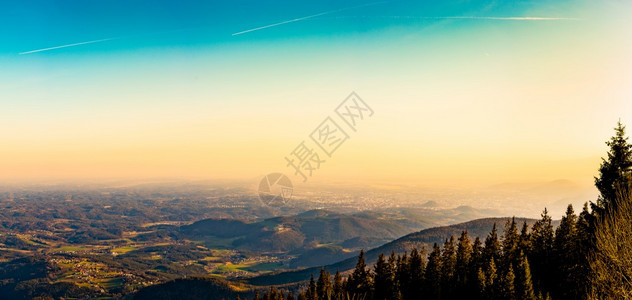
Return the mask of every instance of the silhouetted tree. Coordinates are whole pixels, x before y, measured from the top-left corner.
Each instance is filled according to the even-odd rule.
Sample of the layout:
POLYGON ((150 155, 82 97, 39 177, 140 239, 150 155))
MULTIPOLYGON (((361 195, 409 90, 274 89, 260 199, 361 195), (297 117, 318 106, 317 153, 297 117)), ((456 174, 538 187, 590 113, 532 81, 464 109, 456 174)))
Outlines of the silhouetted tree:
POLYGON ((333 293, 333 287, 330 278, 331 277, 330 273, 323 268, 321 268, 320 274, 316 284, 316 290, 318 297, 318 299, 322 300, 326 300, 330 299, 333 293))
POLYGON ((531 252, 531 244, 530 235, 527 222, 525 221, 523 224, 520 234, 518 247, 520 251, 524 252, 526 254, 531 252))
POLYGON ((483 294, 482 292, 485 287, 485 278, 483 270, 483 251, 482 244, 479 238, 480 237, 476 237, 472 246, 472 252, 470 261, 469 266, 469 275, 470 281, 469 287, 466 292, 474 293, 474 298, 482 298, 483 294))
POLYGON ((535 222, 532 228, 531 235, 532 253, 527 257, 531 263, 533 273, 536 280, 534 283, 537 289, 541 291, 545 294, 550 292, 554 281, 554 266, 552 266, 552 259, 554 232, 553 233, 552 219, 548 214, 548 210, 545 208, 541 216, 541 219, 535 222))
POLYGON ((344 294, 344 289, 343 280, 341 275, 339 271, 336 271, 334 278, 333 287, 333 299, 337 300, 342 298, 344 294))
POLYGON ((373 299, 378 300, 385 300, 390 299, 393 294, 393 290, 395 286, 394 281, 394 271, 389 263, 385 259, 383 254, 379 254, 378 258, 374 267, 374 280, 373 278, 374 286, 374 295, 373 299))
POLYGON ((535 300, 535 296, 529 264, 526 255, 521 250, 519 257, 519 263, 516 267, 515 289, 516 295, 516 299, 525 300, 535 300))
POLYGON ((504 237, 502 243, 503 268, 506 269, 516 263, 517 263, 519 252, 519 236, 517 230, 517 225, 515 221, 515 216, 509 221, 508 221, 505 227, 504 237))
POLYGON ((552 292, 555 298, 571 299, 575 299, 579 297, 578 292, 575 287, 577 267, 579 263, 578 250, 577 221, 577 217, 574 212, 572 205, 568 205, 566 213, 556 230, 554 242, 554 254, 557 278, 557 284, 552 292))
POLYGON ((309 285, 307 290, 306 295, 307 300, 317 300, 318 298, 316 284, 314 280, 313 273, 310 278, 310 280, 309 285))
POLYGON ((370 296, 372 285, 372 278, 368 269, 365 263, 365 255, 363 250, 361 250, 356 266, 353 272, 349 277, 347 283, 347 290, 351 295, 355 295, 358 297, 366 297, 370 296))
POLYGON ((514 284, 515 280, 515 275, 513 271, 513 268, 510 263, 507 269, 502 276, 499 281, 499 289, 498 291, 499 299, 504 299, 509 300, 516 299, 515 294, 515 288, 514 284))
POLYGON ((495 262, 493 258, 491 258, 486 265, 485 278, 485 289, 483 294, 483 298, 488 299, 496 299, 497 296, 501 296, 497 293, 500 289, 499 287, 498 276, 495 262))
POLYGON ((428 261, 426 268, 424 284, 425 289, 427 296, 431 299, 439 299, 441 291, 440 292, 442 273, 441 275, 442 267, 442 263, 441 250, 439 246, 435 243, 432 251, 429 256, 428 261))
POLYGON ((591 203, 592 210, 594 215, 603 215, 609 210, 611 205, 616 207, 617 203, 617 188, 625 189, 632 185, 632 145, 628 143, 628 139, 625 135, 625 126, 619 121, 615 130, 615 135, 606 143, 610 148, 607 154, 607 159, 602 158, 602 163, 599 169, 599 176, 595 178, 595 185, 600 193, 596 203, 591 203))
MULTIPOLYGON (((392 283, 393 285, 391 289, 391 293, 389 297, 389 299, 399 299, 401 296, 400 291, 400 287, 397 278, 397 257, 395 254, 394 250, 392 250, 387 263, 392 273, 392 283)), ((425 252, 422 257, 425 261, 425 252)))
POLYGON ((469 291, 470 286, 469 279, 470 268, 470 264, 472 256, 472 245, 468 235, 467 229, 461 233, 461 235, 458 240, 456 259, 456 284, 457 282, 456 291, 456 295, 459 299, 465 297, 472 292, 469 291))
POLYGON ((395 280, 400 292, 401 296, 405 299, 410 293, 411 288, 410 285, 410 273, 407 253, 405 251, 402 255, 397 257, 395 276, 395 280))
POLYGON ((424 273, 426 265, 425 258, 426 254, 422 251, 421 254, 415 247, 411 252, 410 256, 408 259, 408 270, 409 274, 408 283, 408 294, 404 295, 406 299, 419 299, 423 294, 423 285, 424 273))
POLYGON ((441 297, 445 299, 451 299, 456 288, 456 275, 455 277, 456 270, 457 258, 456 247, 454 239, 454 236, 451 236, 444 244, 441 261, 441 297))
POLYGON ((483 252, 483 257, 484 261, 488 262, 493 259, 496 260, 500 258, 501 248, 496 227, 496 223, 494 223, 492 230, 488 235, 485 240, 485 246, 483 252))

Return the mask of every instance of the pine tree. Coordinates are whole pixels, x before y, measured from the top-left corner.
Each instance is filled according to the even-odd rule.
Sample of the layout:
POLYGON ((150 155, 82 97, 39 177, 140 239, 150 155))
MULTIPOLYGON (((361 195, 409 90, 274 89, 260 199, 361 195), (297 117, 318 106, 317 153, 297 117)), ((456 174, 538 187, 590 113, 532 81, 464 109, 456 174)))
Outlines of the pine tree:
POLYGON ((531 252, 531 244, 530 235, 527 222, 525 221, 523 224, 519 238, 519 243, 518 247, 520 251, 522 251, 526 254, 531 252))
POLYGON ((441 264, 441 296, 445 299, 450 299, 454 296, 451 294, 455 291, 456 285, 455 281, 456 277, 455 275, 456 271, 457 256, 455 243, 454 236, 452 236, 445 241, 442 253, 441 264))
POLYGON ((378 259, 374 267, 374 280, 373 278, 374 286, 374 300, 385 300, 390 299, 393 293, 394 283, 394 271, 389 264, 385 259, 383 254, 379 254, 378 259))
POLYGON ((493 258, 488 261, 486 266, 485 277, 485 286, 484 299, 496 299, 496 297, 500 296, 498 293, 499 288, 499 284, 497 276, 498 276, 495 262, 493 258))
POLYGON ((533 287, 532 279, 529 265, 528 260, 524 252, 521 252, 519 257, 520 263, 517 265, 515 274, 516 276, 515 288, 516 290, 516 298, 522 300, 535 300, 535 295, 533 287))
POLYGON ((515 221, 515 217, 512 217, 511 221, 508 221, 505 227, 504 237, 502 243, 503 268, 506 268, 510 265, 517 263, 518 256, 519 252, 518 245, 519 247, 519 236, 517 230, 517 225, 515 221))
MULTIPOLYGON (((401 295, 400 294, 399 284, 397 278, 397 257, 395 254, 394 250, 392 250, 387 263, 392 273, 392 282, 393 286, 391 289, 391 294, 388 299, 400 299, 401 295)), ((424 253, 424 257, 425 259, 425 255, 424 253)))
POLYGON ((306 295, 307 300, 317 300, 318 298, 316 287, 316 282, 315 284, 313 273, 310 278, 310 280, 309 285, 307 290, 306 295))
POLYGON ((333 291, 333 289, 330 278, 330 273, 323 268, 321 268, 320 274, 316 284, 316 290, 318 297, 318 299, 322 300, 326 300, 331 298, 333 291))
POLYGON ((605 214, 608 210, 616 208, 617 188, 627 188, 632 185, 632 145, 628 143, 628 139, 625 135, 625 126, 619 121, 615 130, 615 135, 606 143, 610 148, 607 154, 607 159, 602 159, 602 163, 599 169, 599 177, 595 177, 595 185, 600 193, 596 203, 591 203, 593 214, 598 216, 605 214))
POLYGON ((554 242, 554 256, 555 260, 557 284, 551 292, 555 298, 572 299, 576 298, 580 295, 575 294, 578 292, 575 288, 577 267, 579 258, 577 252, 578 252, 577 221, 577 217, 574 213, 572 205, 568 205, 566 213, 556 230, 554 242))
POLYGON ((531 233, 532 254, 528 258, 532 263, 532 270, 535 280, 534 284, 538 290, 542 291, 545 294, 551 291, 552 287, 551 283, 555 281, 554 274, 554 269, 552 265, 553 240, 554 236, 552 223, 552 219, 548 214, 548 210, 545 208, 541 216, 542 218, 534 223, 531 233))
POLYGON ((478 299, 486 299, 487 287, 486 285, 487 281, 485 273, 482 268, 478 268, 477 272, 476 273, 476 284, 475 297, 471 298, 478 299))
POLYGON ((500 258, 500 254, 501 248, 496 227, 496 223, 494 223, 492 230, 488 235, 485 240, 485 246, 483 250, 483 257, 484 261, 496 260, 500 258))
POLYGON ((460 298, 464 297, 468 291, 469 283, 468 277, 470 268, 470 263, 472 256, 472 251, 473 253, 471 242, 469 238, 467 230, 464 230, 458 240, 457 252, 456 257, 456 273, 457 291, 462 292, 457 295, 460 298))
POLYGON ((400 292, 403 298, 406 299, 406 296, 410 294, 410 273, 408 259, 407 254, 405 251, 402 255, 397 257, 397 266, 395 274, 396 274, 396 282, 400 292))
POLYGON ((475 280, 470 280, 470 284, 468 286, 467 292, 473 293, 481 296, 484 295, 480 292, 484 289, 485 280, 483 270, 483 263, 482 244, 479 238, 480 237, 476 237, 472 246, 472 252, 470 261, 469 266, 468 277, 475 280), (481 279, 481 274, 483 275, 482 280, 481 279))
POLYGON ((500 295, 500 299, 504 299, 509 300, 516 299, 515 294, 515 286, 514 288, 515 280, 515 275, 513 271, 513 268, 510 263, 507 269, 504 273, 499 282, 499 286, 498 295, 500 295))
POLYGON ((365 263, 365 255, 363 250, 361 250, 356 266, 352 274, 349 276, 347 284, 347 291, 351 294, 357 297, 369 297, 371 292, 372 284, 372 279, 369 271, 365 263))
POLYGON ((336 271, 334 278, 333 289, 333 296, 332 298, 337 300, 342 299, 342 298, 344 294, 344 287, 342 277, 339 271, 336 271))
POLYGON ((429 256, 425 274, 424 285, 424 289, 427 296, 431 299, 440 299, 440 292, 442 273, 441 275, 442 265, 441 252, 441 248, 435 243, 432 251, 429 256))
POLYGON ((423 287, 424 270, 426 266, 425 257, 425 253, 421 253, 414 247, 408 260, 408 270, 409 274, 408 283, 408 294, 404 295, 406 299, 418 299, 422 297, 423 293, 422 287, 423 287))
POLYGON ((590 264, 589 257, 591 257, 591 250, 593 246, 592 242, 593 238, 593 232, 591 226, 591 220, 592 216, 589 211, 588 207, 588 203, 585 203, 583 207, 582 211, 579 215, 577 223, 577 239, 576 243, 577 267, 575 271, 576 275, 576 281, 574 285, 580 295, 587 295, 588 289, 586 283, 590 281, 590 264))

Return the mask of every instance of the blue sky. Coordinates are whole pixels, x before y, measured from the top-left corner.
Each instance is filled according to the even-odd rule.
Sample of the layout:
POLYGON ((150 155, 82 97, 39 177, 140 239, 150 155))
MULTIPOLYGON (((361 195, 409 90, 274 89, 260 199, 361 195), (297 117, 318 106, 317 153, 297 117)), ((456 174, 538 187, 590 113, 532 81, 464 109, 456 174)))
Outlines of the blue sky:
POLYGON ((284 171, 283 158, 352 90, 372 104, 377 118, 322 171, 321 180, 359 178, 402 180, 474 181, 584 179, 589 183, 604 151, 604 142, 618 119, 632 124, 630 74, 632 69, 631 10, 627 1, 240 1, 113 1, 5 1, 0 12, 0 166, 0 180, 61 178, 160 177, 254 178, 272 171, 284 171))
MULTIPOLYGON (((456 1, 344 1, 185 1, 181 2, 165 1, 11 1, 3 4, 1 33, 7 43, 1 43, 0 53, 7 55, 33 50, 89 41, 113 38, 118 39, 101 44, 63 50, 69 52, 109 51, 155 47, 208 45, 247 40, 301 38, 313 36, 336 36, 383 29, 388 27, 412 25, 427 26, 446 20, 423 18, 468 16, 491 17, 522 17, 530 8, 537 7, 538 2, 456 1), (238 41, 230 34, 250 29, 303 17, 315 15, 321 13, 327 14, 302 21, 298 24, 290 24, 243 36, 238 41)), ((559 11, 550 11, 538 17, 570 17, 559 11)), ((470 20, 451 20, 458 26, 473 26, 470 20)))

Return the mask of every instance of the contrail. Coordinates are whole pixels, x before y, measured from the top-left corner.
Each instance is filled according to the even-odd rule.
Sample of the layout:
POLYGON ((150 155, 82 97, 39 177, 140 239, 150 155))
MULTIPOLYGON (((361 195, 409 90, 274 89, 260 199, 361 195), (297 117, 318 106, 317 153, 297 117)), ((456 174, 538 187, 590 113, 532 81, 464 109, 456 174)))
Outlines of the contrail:
POLYGON ((88 44, 103 42, 115 39, 117 38, 106 38, 108 39, 103 39, 90 41, 77 43, 47 48, 34 50, 24 52, 20 52, 19 55, 23 55, 28 54, 40 52, 52 50, 69 47, 77 46, 81 45, 88 44))
POLYGON ((320 16, 336 12, 338 12, 338 10, 333 10, 335 11, 330 11, 324 12, 317 14, 303 17, 285 21, 277 23, 259 27, 242 31, 235 33, 232 34, 232 36, 240 35, 243 34, 259 30, 277 26, 281 25, 300 21, 320 16))
POLYGON ((495 20, 503 20, 526 21, 572 21, 583 20, 579 18, 557 17, 496 17, 474 16, 425 16, 427 17, 419 16, 399 16, 337 16, 332 18, 338 18, 342 19, 347 18, 382 18, 405 19, 462 19, 495 20))
POLYGON ((231 34, 234 36, 239 35, 268 28, 277 26, 285 24, 292 23, 325 15, 343 11, 351 9, 359 8, 373 5, 386 3, 391 1, 378 1, 380 2, 375 2, 361 5, 333 10, 320 13, 316 14, 285 21, 273 24, 263 26, 242 31, 231 34))
POLYGON ((487 17, 465 16, 454 16, 452 17, 436 17, 434 18, 451 19, 472 19, 495 20, 507 20, 528 21, 535 21, 558 20, 581 20, 577 18, 554 17, 487 17))

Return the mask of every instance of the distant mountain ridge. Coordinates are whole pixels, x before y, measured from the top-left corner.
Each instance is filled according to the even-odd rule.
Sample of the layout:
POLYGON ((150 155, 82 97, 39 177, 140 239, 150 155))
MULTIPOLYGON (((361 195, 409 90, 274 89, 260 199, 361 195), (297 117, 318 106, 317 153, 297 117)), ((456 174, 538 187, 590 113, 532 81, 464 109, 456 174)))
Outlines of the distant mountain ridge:
MULTIPOLYGON (((434 243, 442 243, 451 236, 458 237, 462 231, 467 230, 471 238, 479 237, 482 241, 492 229, 494 224, 496 224, 500 235, 502 234, 505 224, 512 219, 505 216, 505 218, 485 218, 452 225, 431 228, 412 233, 373 249, 366 251, 365 258, 367 264, 371 264, 375 262, 380 253, 388 254, 392 251, 399 253, 413 249, 413 248, 429 250, 434 243)), ((308 280, 311 274, 317 274, 320 270, 321 266, 309 268, 268 274, 246 279, 246 282, 255 285, 275 285, 293 283, 308 280)), ((343 272, 354 268, 356 261, 356 257, 352 257, 344 260, 323 266, 327 270, 333 273, 337 271, 343 272)), ((530 227, 537 220, 525 218, 515 218, 519 225, 526 221, 530 227)), ((553 225, 557 225, 560 221, 556 221, 553 225)))
MULTIPOLYGON (((292 216, 273 217, 256 222, 251 222, 229 219, 206 219, 174 229, 181 238, 203 241, 208 240, 238 249, 262 252, 287 252, 299 250, 308 250, 320 244, 330 245, 330 250, 320 252, 343 256, 350 255, 348 249, 356 250, 378 246, 420 229, 467 220, 483 216, 488 213, 468 206, 462 206, 452 209, 416 208, 395 208, 372 211, 365 211, 353 214, 343 214, 326 210, 311 210, 292 216)), ((299 262, 294 266, 305 266, 299 262)))
MULTIPOLYGON (((172 281, 162 284, 145 288, 138 292, 132 299, 172 299, 175 294, 182 292, 187 293, 191 292, 195 295, 210 295, 216 293, 224 297, 251 296, 255 290, 264 290, 270 286, 283 287, 294 291, 308 280, 313 273, 316 277, 322 267, 320 266, 296 270, 284 271, 248 278, 234 282, 228 282, 224 280, 203 278, 193 278, 172 281)), ((399 253, 410 250, 414 247, 428 249, 434 243, 442 243, 451 236, 457 236, 466 229, 472 239, 476 237, 484 239, 496 223, 499 235, 503 234, 504 226, 511 218, 505 217, 503 218, 483 218, 447 226, 442 226, 426 229, 406 235, 400 238, 365 252, 365 258, 368 265, 373 264, 380 253, 388 254, 392 251, 399 253)), ((337 271, 343 273, 354 268, 357 259, 355 256, 340 261, 321 266, 333 273, 337 271)), ((516 218, 516 222, 520 224, 526 221, 530 227, 536 219, 516 218)), ((329 256, 328 251, 319 250, 311 254, 329 256)), ((558 225, 560 221, 554 221, 554 226, 558 225)))

